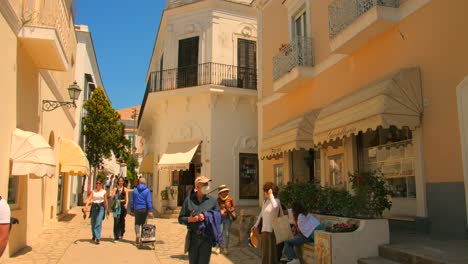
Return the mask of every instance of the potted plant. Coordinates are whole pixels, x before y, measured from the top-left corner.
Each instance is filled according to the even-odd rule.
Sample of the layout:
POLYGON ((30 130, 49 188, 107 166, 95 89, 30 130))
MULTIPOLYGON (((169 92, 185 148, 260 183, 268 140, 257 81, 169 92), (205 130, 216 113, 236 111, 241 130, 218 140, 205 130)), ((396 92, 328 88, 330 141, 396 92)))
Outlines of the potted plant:
POLYGON ((162 190, 160 194, 161 196, 161 204, 163 208, 167 207, 168 205, 169 199, 168 195, 168 191, 166 190, 162 190))
POLYGON ((169 209, 174 210, 177 208, 178 192, 178 187, 176 186, 169 186, 171 187, 166 187, 166 191, 167 189, 169 199, 168 206, 169 209))

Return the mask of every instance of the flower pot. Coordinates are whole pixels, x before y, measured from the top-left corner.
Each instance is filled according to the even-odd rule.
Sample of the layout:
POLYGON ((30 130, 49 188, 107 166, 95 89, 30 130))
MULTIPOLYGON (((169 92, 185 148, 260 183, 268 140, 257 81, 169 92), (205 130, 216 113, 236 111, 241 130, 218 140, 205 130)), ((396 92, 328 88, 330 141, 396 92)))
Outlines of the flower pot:
POLYGON ((161 206, 164 208, 168 207, 168 205, 169 201, 167 200, 161 200, 161 206))
POLYGON ((169 200, 168 203, 167 207, 172 210, 178 209, 177 208, 177 200, 169 200))

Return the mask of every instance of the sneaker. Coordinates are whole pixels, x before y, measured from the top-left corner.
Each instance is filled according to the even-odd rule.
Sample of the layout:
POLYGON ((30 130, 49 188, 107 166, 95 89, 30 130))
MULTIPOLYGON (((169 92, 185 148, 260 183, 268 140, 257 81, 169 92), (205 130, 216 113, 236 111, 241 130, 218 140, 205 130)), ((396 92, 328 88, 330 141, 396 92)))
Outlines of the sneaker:
POLYGON ((300 260, 298 259, 294 259, 292 260, 287 262, 287 264, 300 264, 300 260))
POLYGON ((290 261, 287 257, 283 257, 279 260, 282 262, 286 262, 290 261))
POLYGON ((98 239, 96 239, 95 242, 96 244, 100 244, 100 240, 98 239))
POLYGON ((118 243, 119 241, 119 239, 114 239, 113 241, 114 243, 118 243))
POLYGON ((218 246, 215 250, 215 252, 218 256, 220 253, 220 249, 218 246))

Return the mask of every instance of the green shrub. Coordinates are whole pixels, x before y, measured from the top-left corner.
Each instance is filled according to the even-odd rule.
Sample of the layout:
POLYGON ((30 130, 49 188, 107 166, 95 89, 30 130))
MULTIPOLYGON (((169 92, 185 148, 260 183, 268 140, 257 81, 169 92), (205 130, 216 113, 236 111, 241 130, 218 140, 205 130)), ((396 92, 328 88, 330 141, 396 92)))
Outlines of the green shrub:
POLYGON ((309 183, 295 183, 285 186, 280 189, 279 196, 281 203, 287 207, 291 207, 294 202, 301 202, 309 213, 313 213, 346 217, 365 218, 377 218, 382 217, 383 210, 391 208, 391 203, 389 199, 389 190, 382 175, 375 172, 368 172, 364 173, 349 174, 349 179, 352 184, 352 192, 342 189, 337 189, 329 187, 321 187, 317 185, 309 183))
POLYGON ((97 177, 97 179, 102 180, 100 181, 104 184, 106 179, 106 175, 104 173, 100 172, 98 172, 97 177))

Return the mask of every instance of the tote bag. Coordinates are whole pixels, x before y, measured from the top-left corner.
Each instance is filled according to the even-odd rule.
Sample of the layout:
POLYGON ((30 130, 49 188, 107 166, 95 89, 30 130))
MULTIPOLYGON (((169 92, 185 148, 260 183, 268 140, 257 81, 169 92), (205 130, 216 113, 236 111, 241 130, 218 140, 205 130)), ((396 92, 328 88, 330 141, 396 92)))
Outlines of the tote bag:
POLYGON ((276 239, 276 244, 279 244, 283 242, 292 238, 293 238, 293 234, 289 223, 289 218, 286 214, 285 216, 281 207, 279 208, 280 212, 280 216, 274 219, 272 223, 272 225, 276 239))

